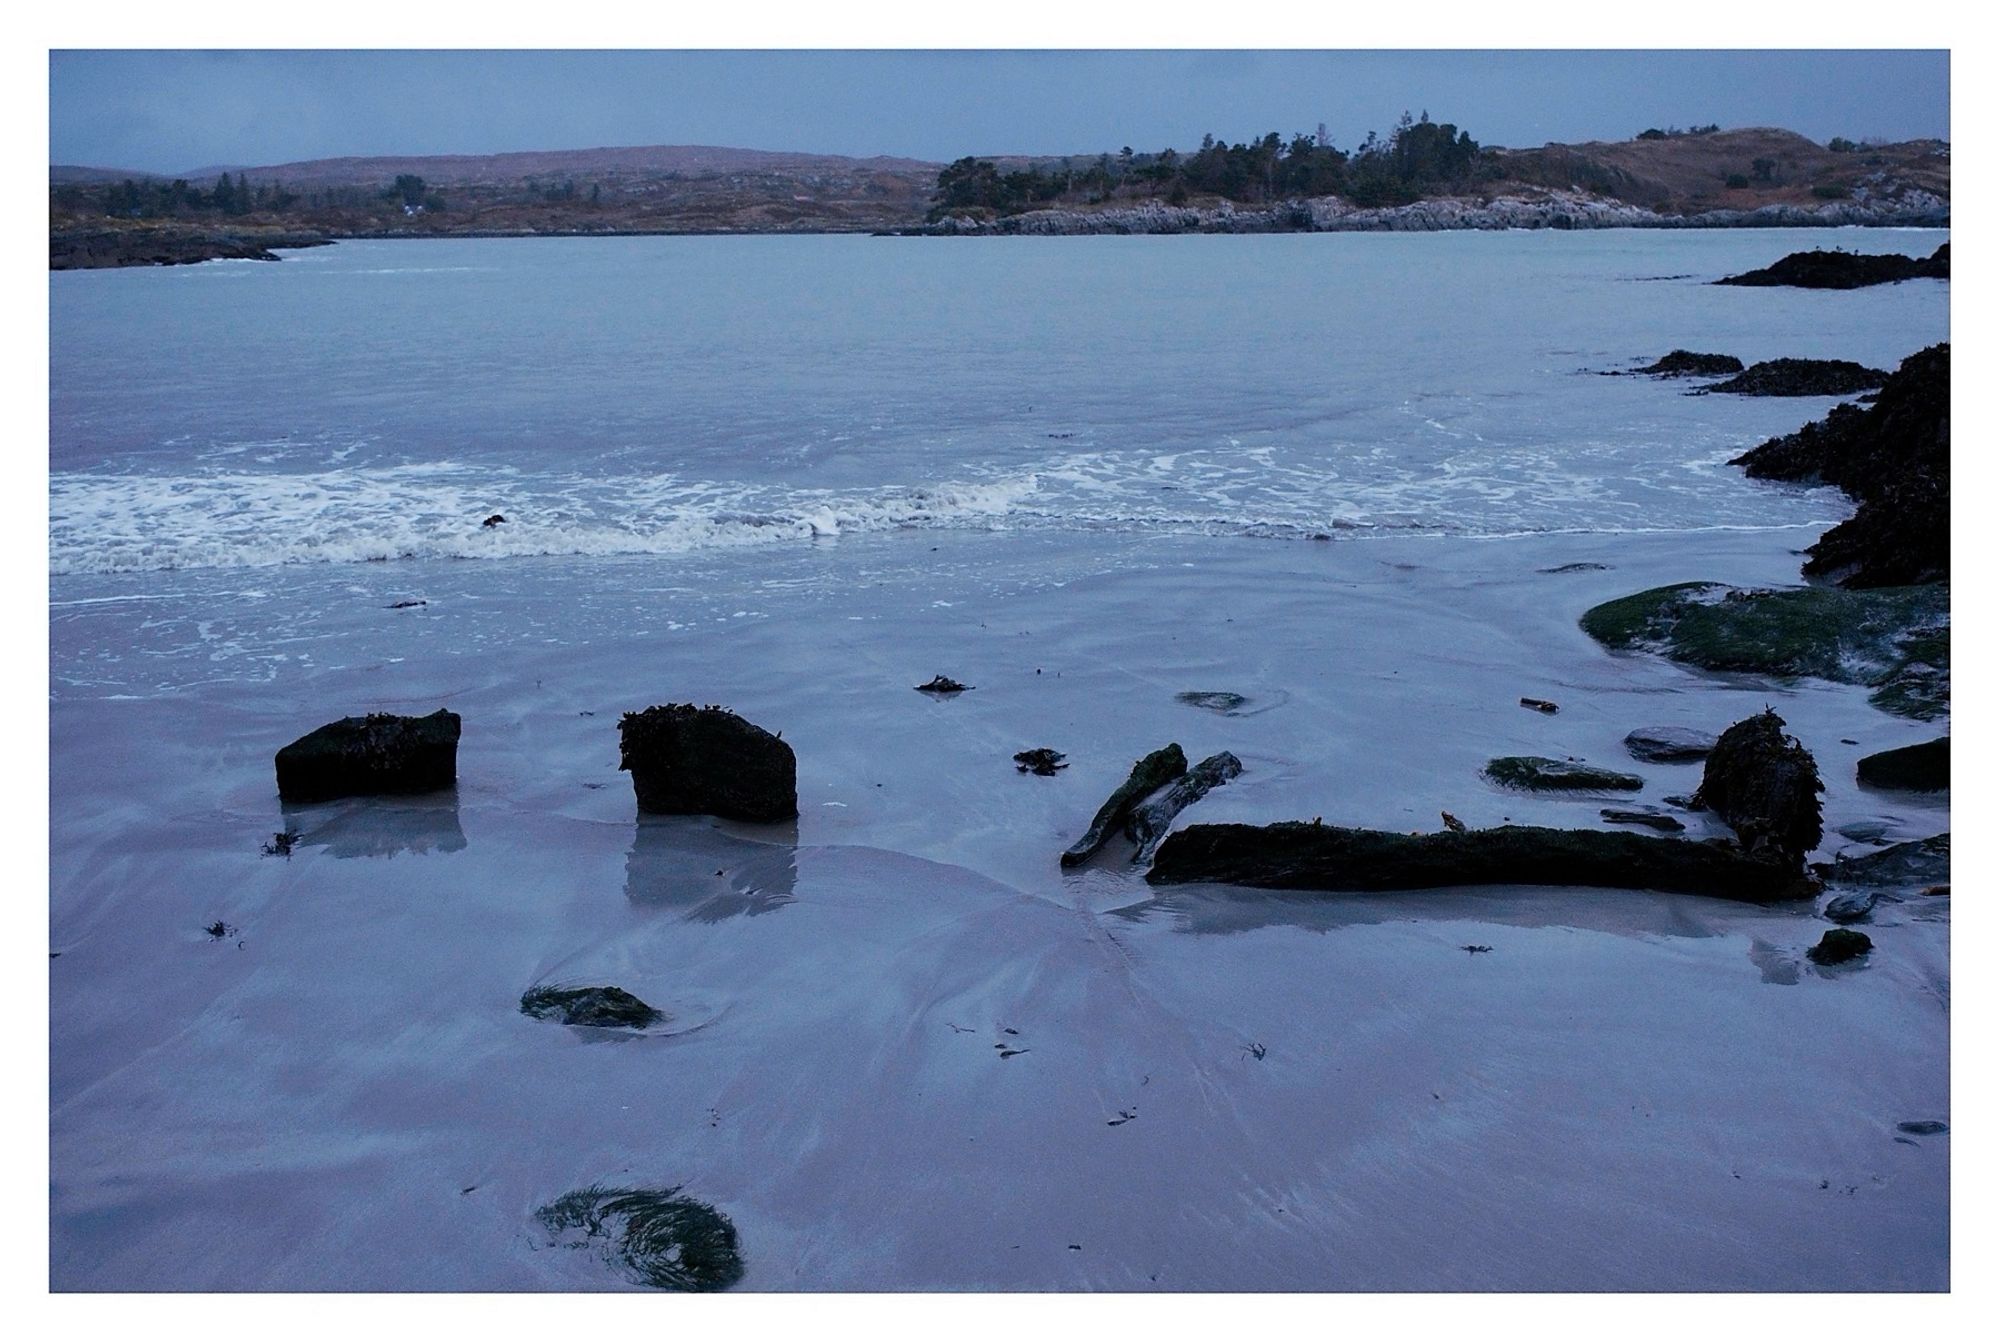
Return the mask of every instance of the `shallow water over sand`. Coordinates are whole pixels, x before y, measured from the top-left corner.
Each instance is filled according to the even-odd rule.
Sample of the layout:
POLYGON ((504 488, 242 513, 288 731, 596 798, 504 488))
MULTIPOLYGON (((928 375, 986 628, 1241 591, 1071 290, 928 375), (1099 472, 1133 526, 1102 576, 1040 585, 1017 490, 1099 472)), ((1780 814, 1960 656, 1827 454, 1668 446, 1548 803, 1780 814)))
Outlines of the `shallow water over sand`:
MULTIPOLYGON (((1788 583, 1838 497, 1749 483, 1714 463, 1828 404, 1682 397, 1677 386, 1573 371, 1688 346, 1888 362, 1943 335, 1944 296, 1680 293, 1678 325, 1648 325, 1640 275, 1768 261, 1797 238, 1532 238, 1568 290, 1534 324, 1568 362, 1539 381, 1514 365, 1465 378, 1464 418, 1539 440, 1540 465, 1485 490, 1497 511, 1461 526, 1449 464, 1413 470, 1423 534, 1372 523, 1317 542, 1088 514, 1079 485, 1061 517, 1008 513, 854 534, 651 552, 264 564, 239 548, 293 513, 213 526, 145 512, 132 529, 205 539, 238 563, 103 573, 78 560, 52 579, 52 1274, 58 1288, 624 1289, 601 1261, 538 1241, 533 1209, 589 1182, 683 1186, 736 1221, 751 1288, 1484 1289, 1942 1288, 1947 1282, 1949 1135, 1898 1141, 1898 1122, 1948 1117, 1948 895, 1883 907, 1865 969, 1823 972, 1802 958, 1826 924, 1799 910, 1620 892, 1497 890, 1328 899, 1145 885, 1117 851, 1066 874, 1054 860, 1137 756, 1169 741, 1246 766, 1183 821, 1303 819, 1413 829, 1519 822, 1594 825, 1603 802, 1502 793, 1478 775, 1494 754, 1571 755, 1643 775, 1642 803, 1694 789, 1700 766, 1633 763, 1620 742, 1636 726, 1720 727, 1771 703, 1821 761, 1830 855, 1855 821, 1910 839, 1949 828, 1946 803, 1858 789, 1853 760, 1939 730, 1879 713, 1858 687, 1717 677, 1599 649, 1575 625, 1594 602, 1674 580, 1788 583), (800 820, 777 829, 638 819, 617 759, 617 714, 667 700, 727 703, 798 750, 800 820), (434 799, 280 807, 269 760, 278 745, 341 713, 444 707, 465 716, 458 789, 434 799), (536 982, 617 983, 670 1015, 645 1038, 610 1038, 521 1016, 519 993, 536 982), (1011 754, 1042 745, 1069 755, 1053 779, 1017 774, 1011 754), (944 701, 910 688, 942 671, 976 687, 944 701), (1177 700, 1186 690, 1244 695, 1229 715, 1177 700), (283 828, 302 835, 291 859, 258 853, 283 828)), ((280 418, 285 341, 250 356, 234 393, 140 415, 96 373, 145 362, 102 324, 118 297, 57 287, 56 568, 93 543, 64 538, 64 475, 130 477, 171 493, 212 477, 176 436, 266 434, 280 418)), ((1110 307, 1038 325, 1024 312, 893 336, 936 352, 936 398, 973 426, 988 412, 967 389, 1143 322, 1150 250, 1117 287, 1113 243, 1182 244, 1181 273, 1251 275, 1232 247, 1316 239, 1094 239, 1095 270, 1045 242, 1110 307)), ((706 331, 720 369, 683 399, 717 436, 692 463, 724 476, 728 401, 749 433, 846 415, 868 359, 834 342, 783 407, 747 350, 764 282, 745 272, 745 314, 689 298, 681 340, 706 331)), ((1207 355, 1236 390, 1184 405, 1176 433, 1209 444, 1253 426, 1300 481, 1326 460, 1273 382, 1242 385, 1258 354, 1291 348, 1275 327, 1207 355)), ((490 461, 541 480, 605 465, 552 464, 540 431, 603 391, 608 351, 580 345, 567 410, 523 389, 475 423, 490 461)), ((306 423, 359 419, 364 342, 350 303, 300 317, 331 356, 291 406, 306 423)), ((1002 447, 947 451, 912 428, 905 446, 827 468, 861 492, 1017 465, 1002 447)), ((1099 370, 1050 374, 1102 435, 1141 393, 1099 370)), ((341 264, 516 257, 503 243, 326 248, 341 264)), ((1344 492, 1260 485, 1250 521, 1326 518, 1344 492)), ((1373 357, 1455 386, 1459 369, 1416 326, 1373 357)), ((129 276, 133 322, 193 321, 163 274, 129 276)), ((297 294, 329 279, 292 261, 183 288, 251 284, 297 294)), ((750 451, 745 488, 796 491, 809 473, 750 451)), ((835 268, 814 303, 892 301, 835 268)), ((443 405, 472 406, 498 387, 437 372, 443 405)), ((406 425, 419 415, 405 386, 367 412, 406 425)), ((437 316, 447 327, 488 292, 465 279, 437 316)), ((979 243, 952 243, 969 275, 1007 264, 979 243)), ((1867 235, 1861 246, 1930 250, 1929 235, 1867 235)), ((455 513, 425 534, 484 543, 455 513)), ((329 470, 279 454, 268 475, 329 470)), ((1365 404, 1363 439, 1399 413, 1365 404)), ((1365 397, 1323 365, 1327 396, 1365 397)), ((397 526, 392 498, 355 525, 397 526)))

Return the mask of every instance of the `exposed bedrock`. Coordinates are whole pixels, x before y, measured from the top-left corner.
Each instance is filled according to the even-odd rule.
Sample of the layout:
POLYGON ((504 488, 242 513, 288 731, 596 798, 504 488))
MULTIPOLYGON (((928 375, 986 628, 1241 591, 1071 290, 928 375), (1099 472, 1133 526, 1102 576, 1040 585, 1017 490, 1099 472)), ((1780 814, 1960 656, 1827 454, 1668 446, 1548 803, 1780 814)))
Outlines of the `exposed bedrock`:
POLYGON ((777 736, 721 707, 674 703, 623 715, 620 725, 620 769, 631 772, 639 810, 657 815, 701 814, 768 824, 797 816, 796 762, 793 750, 777 736))
POLYGON ((1788 435, 1772 439, 1733 460, 1754 478, 1835 485, 1861 504, 1854 516, 1828 531, 1807 552, 1806 575, 1830 578, 1847 588, 1874 588, 1947 580, 1950 570, 1950 345, 1931 346, 1905 359, 1869 406, 1838 405, 1827 416, 1788 435))
POLYGON ((1265 888, 1346 892, 1388 891, 1502 884, 1643 889, 1700 894, 1761 903, 1810 897, 1815 887, 1794 866, 1773 857, 1750 855, 1730 845, 1602 830, 1566 830, 1521 826, 1415 834, 1288 822, 1264 826, 1234 824, 1190 826, 1167 837, 1146 877, 1150 884, 1209 882, 1265 888))
POLYGON ((1083 863, 1105 843, 1113 832, 1124 825, 1136 805, 1143 799, 1184 775, 1188 768, 1186 757, 1178 742, 1170 744, 1141 758, 1133 767, 1127 779, 1104 803, 1094 817, 1086 834, 1061 855, 1061 865, 1067 867, 1083 863))
POLYGON ((1855 394, 1883 386, 1891 375, 1885 371, 1844 360, 1783 358, 1754 364, 1729 379, 1703 387, 1699 391, 1766 397, 1823 396, 1843 396, 1855 394))
POLYGON ((1779 857, 1794 870, 1801 869, 1805 855, 1817 846, 1822 834, 1820 793, 1824 790, 1813 757, 1795 737, 1785 736, 1783 719, 1768 709, 1725 730, 1708 758, 1695 802, 1708 808, 1735 829, 1748 853, 1779 857))
POLYGON ((1757 287, 1795 287, 1844 290, 1922 278, 1949 279, 1949 242, 1939 246, 1931 256, 1914 258, 1899 254, 1860 254, 1841 251, 1817 250, 1793 253, 1765 268, 1717 280, 1715 284, 1757 287))
POLYGON ((1949 704, 1949 589, 1939 584, 1860 591, 1821 586, 1779 590, 1744 590, 1713 583, 1685 583, 1646 591, 1595 606, 1580 619, 1584 631, 1612 650, 1646 650, 1704 670, 1790 677, 1807 676, 1874 688, 1870 701, 1886 712, 1925 720, 1944 714, 1949 704))
POLYGON ((462 725, 458 714, 442 709, 425 717, 381 714, 344 718, 321 727, 280 749, 274 758, 279 796, 287 802, 313 802, 355 796, 425 793, 451 787, 456 782, 456 753, 462 725))
POLYGON ((1206 758, 1183 775, 1134 806, 1126 821, 1126 833, 1138 846, 1133 861, 1149 861, 1178 814, 1213 789, 1240 775, 1243 767, 1237 756, 1225 751, 1206 758))
POLYGON ((1725 376, 1743 371, 1744 365, 1740 359, 1732 355, 1675 349, 1648 366, 1633 371, 1638 374, 1658 377, 1725 376))

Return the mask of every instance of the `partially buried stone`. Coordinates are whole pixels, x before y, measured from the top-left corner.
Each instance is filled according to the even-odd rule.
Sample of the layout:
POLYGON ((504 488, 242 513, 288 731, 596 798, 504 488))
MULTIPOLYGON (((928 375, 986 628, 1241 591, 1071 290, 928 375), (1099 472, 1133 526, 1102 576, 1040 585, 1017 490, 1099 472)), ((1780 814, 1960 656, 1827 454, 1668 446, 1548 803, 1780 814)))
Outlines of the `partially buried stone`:
POLYGON ((1663 726, 1635 729, 1624 738, 1625 748, 1634 758, 1642 761, 1668 763, 1697 761, 1705 758, 1714 748, 1717 738, 1714 734, 1682 727, 1663 726))
POLYGON ((620 723, 620 769, 631 773, 639 810, 654 814, 700 814, 763 824, 796 817, 796 758, 790 746, 770 732, 721 707, 672 704, 624 714, 620 723))
POLYGON ((1838 927, 1826 932, 1818 943, 1806 952, 1808 959, 1821 966, 1833 966, 1848 962, 1866 954, 1872 949, 1872 942, 1865 934, 1838 927))
POLYGON ((632 994, 616 987, 561 988, 544 986, 530 989, 521 998, 520 1011, 538 1019, 555 1021, 574 1026, 641 1029, 665 1020, 665 1015, 632 994))
POLYGON ((1535 791, 1638 791, 1645 785, 1639 776, 1599 768, 1580 762, 1530 756, 1498 757, 1488 762, 1484 772, 1491 781, 1505 787, 1535 791))
POLYGON ((461 724, 458 714, 443 709, 424 717, 381 714, 345 718, 325 725, 280 749, 274 758, 279 795, 285 801, 314 802, 352 796, 416 794, 453 786, 461 724))

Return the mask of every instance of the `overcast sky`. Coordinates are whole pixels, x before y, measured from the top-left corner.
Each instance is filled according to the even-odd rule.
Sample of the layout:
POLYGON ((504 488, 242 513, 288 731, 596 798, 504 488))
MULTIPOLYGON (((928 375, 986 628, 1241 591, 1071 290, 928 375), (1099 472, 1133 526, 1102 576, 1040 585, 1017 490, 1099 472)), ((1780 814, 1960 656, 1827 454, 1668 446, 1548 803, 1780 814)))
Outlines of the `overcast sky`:
POLYGON ((627 145, 686 144, 947 160, 968 153, 1061 153, 1191 146, 1207 131, 1229 140, 1327 125, 1337 145, 1350 149, 1370 129, 1387 130, 1404 109, 1455 122, 1483 143, 1513 146, 1630 136, 1655 124, 1781 125, 1815 138, 1950 138, 1946 52, 304 52, 52 52, 50 162, 168 172, 218 165, 252 166, 343 155, 476 153, 627 145))

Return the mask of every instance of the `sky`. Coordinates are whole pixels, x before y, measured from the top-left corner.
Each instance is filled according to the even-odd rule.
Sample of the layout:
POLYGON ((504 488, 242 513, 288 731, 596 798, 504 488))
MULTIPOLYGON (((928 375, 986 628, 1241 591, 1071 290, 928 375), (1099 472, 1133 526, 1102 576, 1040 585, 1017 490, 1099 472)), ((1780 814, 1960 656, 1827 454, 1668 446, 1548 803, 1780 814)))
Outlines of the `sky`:
POLYGON ((1058 154, 1193 146, 1207 132, 1238 142, 1275 129, 1288 136, 1325 123, 1336 145, 1350 149, 1372 129, 1386 132, 1405 109, 1456 123, 1482 143, 1510 146, 1629 137, 1652 125, 1784 126, 1815 138, 1950 138, 1947 52, 972 51, 57 51, 50 54, 50 162, 167 173, 214 166, 256 166, 347 155, 478 153, 656 144, 695 144, 864 156, 882 154, 943 161, 969 154, 1058 154))

